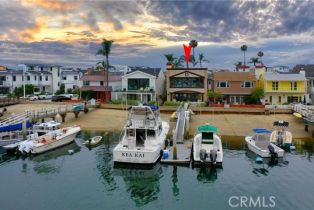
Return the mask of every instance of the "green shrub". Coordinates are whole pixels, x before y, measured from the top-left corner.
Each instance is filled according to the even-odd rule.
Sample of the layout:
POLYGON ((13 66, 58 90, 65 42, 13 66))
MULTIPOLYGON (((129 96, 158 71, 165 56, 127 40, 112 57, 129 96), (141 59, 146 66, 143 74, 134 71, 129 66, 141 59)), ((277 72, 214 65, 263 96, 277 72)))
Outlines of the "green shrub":
POLYGON ((166 106, 178 106, 182 103, 181 102, 169 101, 165 101, 163 105, 166 106))

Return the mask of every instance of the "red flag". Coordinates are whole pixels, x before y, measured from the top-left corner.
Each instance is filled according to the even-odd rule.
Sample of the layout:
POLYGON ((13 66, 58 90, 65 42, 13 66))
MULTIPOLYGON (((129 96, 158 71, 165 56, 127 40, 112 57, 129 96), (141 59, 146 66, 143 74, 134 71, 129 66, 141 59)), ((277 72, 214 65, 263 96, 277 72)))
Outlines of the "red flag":
POLYGON ((184 43, 183 45, 185 56, 186 63, 188 64, 190 60, 190 55, 192 47, 192 45, 190 45, 186 46, 184 43))

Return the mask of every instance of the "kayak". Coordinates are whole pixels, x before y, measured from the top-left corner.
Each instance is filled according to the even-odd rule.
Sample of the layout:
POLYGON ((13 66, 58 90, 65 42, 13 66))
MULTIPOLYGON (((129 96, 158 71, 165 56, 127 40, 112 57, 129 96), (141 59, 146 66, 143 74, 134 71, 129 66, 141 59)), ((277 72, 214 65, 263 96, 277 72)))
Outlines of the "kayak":
POLYGON ((102 136, 96 136, 92 138, 88 140, 87 140, 84 142, 82 143, 88 146, 92 146, 96 145, 102 140, 102 136))

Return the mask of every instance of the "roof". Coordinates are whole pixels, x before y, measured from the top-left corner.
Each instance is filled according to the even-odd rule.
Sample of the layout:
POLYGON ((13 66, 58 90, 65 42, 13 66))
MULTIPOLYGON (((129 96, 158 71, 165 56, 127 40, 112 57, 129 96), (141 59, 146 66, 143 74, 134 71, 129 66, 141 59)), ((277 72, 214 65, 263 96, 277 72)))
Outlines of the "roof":
POLYGON ((305 71, 305 76, 308 77, 314 77, 314 64, 306 64, 308 65, 298 64, 300 65, 295 65, 297 66, 293 67, 292 72, 295 73, 299 73, 301 71, 305 71))
POLYGON ((210 132, 217 133, 218 131, 217 127, 216 127, 212 125, 207 124, 205 125, 200 126, 197 128, 198 132, 210 132))
POLYGON ((220 71, 218 72, 213 72, 213 80, 222 80, 233 81, 237 81, 252 80, 253 81, 257 80, 254 71, 246 72, 240 72, 224 71, 220 71))
POLYGON ((61 65, 54 64, 50 64, 36 63, 24 63, 24 65, 31 67, 36 67, 34 66, 43 67, 61 67, 61 65))
POLYGON ((284 73, 286 74, 271 72, 266 72, 264 78, 265 76, 265 80, 272 81, 302 81, 306 80, 305 75, 300 73, 284 73))
POLYGON ((161 70, 161 68, 157 68, 143 67, 131 67, 131 71, 127 72, 127 74, 132 73, 136 71, 140 71, 150 75, 158 77, 159 73, 161 70))
POLYGON ((103 86, 83 86, 79 89, 82 91, 112 91, 112 87, 110 85, 109 87, 103 86))
POLYGON ((83 75, 80 79, 80 80, 85 81, 95 82, 96 81, 104 81, 106 80, 105 75, 85 75, 87 74, 83 75))

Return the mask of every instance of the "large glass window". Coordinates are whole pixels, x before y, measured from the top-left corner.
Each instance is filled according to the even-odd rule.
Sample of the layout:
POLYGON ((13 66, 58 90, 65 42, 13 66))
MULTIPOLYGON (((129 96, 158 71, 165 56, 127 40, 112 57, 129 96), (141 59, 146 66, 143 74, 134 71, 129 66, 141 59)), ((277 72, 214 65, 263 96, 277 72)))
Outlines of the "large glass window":
POLYGON ((229 86, 229 81, 218 81, 217 83, 217 87, 222 88, 228 88, 229 86))
POLYGON ((254 87, 254 82, 252 81, 242 81, 241 83, 241 87, 244 88, 250 88, 254 87))
POLYGON ((128 90, 140 90, 142 88, 143 90, 147 88, 149 88, 149 79, 128 79, 128 90))
POLYGON ((278 90, 278 86, 279 86, 278 82, 272 82, 272 90, 278 90))
POLYGON ((171 78, 170 81, 170 87, 173 88, 203 88, 204 86, 204 79, 202 78, 198 78, 189 77, 185 78, 171 78))
POLYGON ((297 88, 297 82, 291 82, 291 90, 295 90, 296 92, 297 88))

